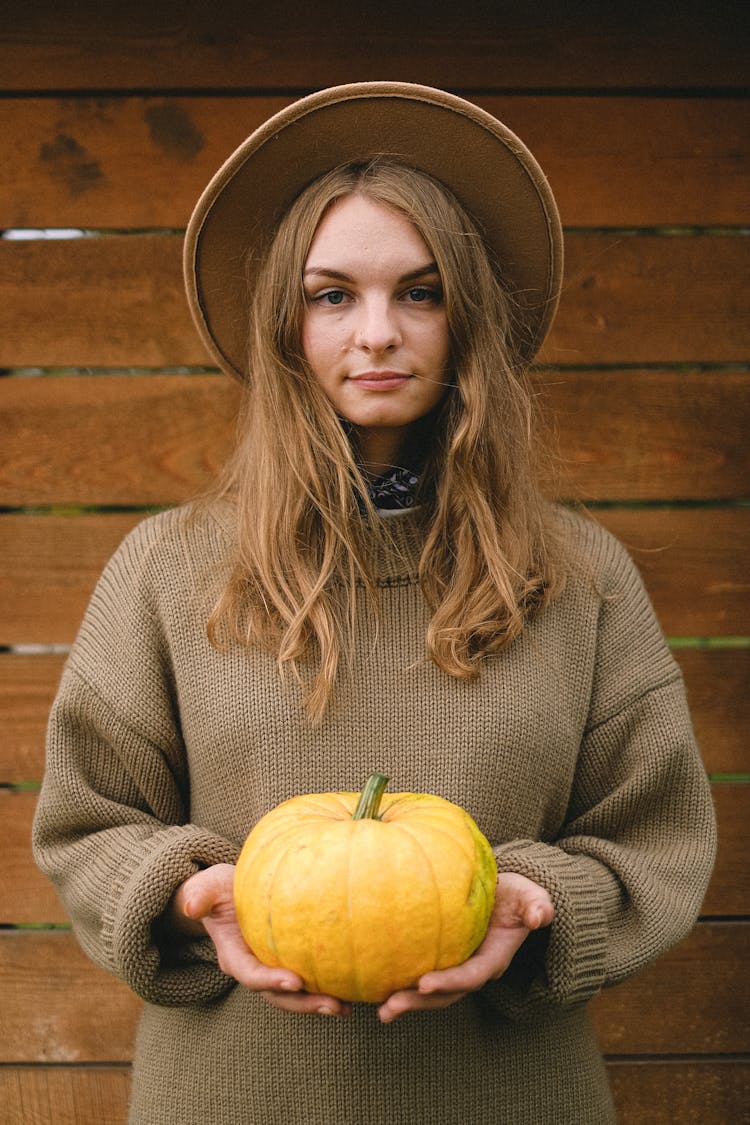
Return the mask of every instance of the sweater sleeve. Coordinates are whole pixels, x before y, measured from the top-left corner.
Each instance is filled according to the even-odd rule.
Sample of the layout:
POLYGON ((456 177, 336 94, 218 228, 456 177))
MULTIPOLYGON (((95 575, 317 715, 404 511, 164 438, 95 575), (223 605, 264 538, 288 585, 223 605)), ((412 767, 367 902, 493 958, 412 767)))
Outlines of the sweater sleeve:
POLYGON ((188 821, 189 785, 166 648, 160 635, 158 615, 144 596, 139 552, 131 538, 114 558, 100 581, 65 670, 51 714, 48 729, 46 770, 34 823, 33 844, 36 862, 56 887, 82 947, 94 961, 129 984, 146 1001, 170 1005, 211 1000, 227 991, 234 983, 218 969, 211 939, 179 940, 162 931, 158 921, 177 885, 202 867, 236 860, 237 845, 188 821))
POLYGON ((637 570, 623 548, 607 536, 607 548, 616 560, 601 598, 596 639, 596 655, 588 719, 582 739, 566 819, 556 840, 514 840, 495 849, 499 870, 519 872, 548 889, 557 911, 551 929, 530 935, 504 979, 488 988, 493 998, 508 1015, 519 1017, 543 1004, 568 1005, 588 1000, 603 987, 616 984, 644 967, 687 934, 696 921, 713 866, 716 844, 715 820, 710 788, 691 726, 681 674, 665 642, 637 570))

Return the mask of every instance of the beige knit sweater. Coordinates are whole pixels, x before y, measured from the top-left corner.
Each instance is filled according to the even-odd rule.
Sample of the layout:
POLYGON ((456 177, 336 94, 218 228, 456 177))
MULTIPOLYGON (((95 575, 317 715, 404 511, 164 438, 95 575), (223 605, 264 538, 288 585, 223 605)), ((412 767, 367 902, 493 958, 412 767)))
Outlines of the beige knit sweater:
POLYGON ((134 1067, 131 1120, 138 1125, 506 1125, 604 1125, 614 1119, 604 1069, 584 1005, 596 992, 634 973, 684 935, 694 923, 712 866, 715 842, 710 794, 687 714, 680 675, 661 635, 639 577, 622 547, 596 525, 562 512, 574 573, 565 590, 506 652, 489 660, 477 682, 455 681, 424 660, 426 611, 415 576, 421 539, 413 512, 391 519, 394 549, 378 551, 382 615, 378 628, 363 591, 355 663, 321 729, 311 729, 302 718, 297 685, 280 682, 273 657, 235 647, 220 654, 205 637, 206 606, 231 549, 232 510, 218 507, 190 522, 180 510, 148 519, 129 536, 104 572, 68 663, 50 721, 47 768, 33 835, 37 860, 59 890, 84 950, 146 999, 134 1067), (217 968, 208 939, 180 945, 154 925, 175 887, 200 865, 233 860, 254 821, 281 800, 304 791, 357 789, 374 767, 391 775, 391 789, 437 792, 468 809, 494 847, 500 869, 523 873, 548 888, 556 907, 555 923, 526 942, 505 977, 440 1013, 415 1013, 382 1027, 370 1006, 357 1004, 349 1021, 284 1014, 225 977, 217 968))

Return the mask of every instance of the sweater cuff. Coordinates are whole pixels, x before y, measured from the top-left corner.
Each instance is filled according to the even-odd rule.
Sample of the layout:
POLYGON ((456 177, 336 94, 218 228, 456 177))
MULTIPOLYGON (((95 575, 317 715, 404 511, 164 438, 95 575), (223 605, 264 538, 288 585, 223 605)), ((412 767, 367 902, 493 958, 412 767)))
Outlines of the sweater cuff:
POLYGON ((187 941, 160 929, 156 923, 166 908, 173 893, 182 882, 203 867, 221 863, 236 863, 238 849, 227 841, 193 825, 169 827, 143 839, 129 853, 116 878, 102 912, 102 939, 111 952, 113 971, 147 1002, 170 1006, 209 1001, 217 998, 230 989, 234 982, 218 969, 214 947, 209 937, 187 941))
POLYGON ((547 890, 555 906, 555 917, 547 932, 546 947, 533 972, 528 956, 540 939, 533 933, 519 951, 522 955, 515 973, 513 964, 507 975, 507 991, 513 994, 512 1008, 523 1007, 528 1000, 544 1000, 557 1006, 570 1006, 587 1001, 601 989, 605 978, 609 905, 619 899, 620 893, 616 879, 598 863, 586 856, 570 855, 557 847, 534 841, 515 841, 494 849, 498 871, 524 875, 547 890))

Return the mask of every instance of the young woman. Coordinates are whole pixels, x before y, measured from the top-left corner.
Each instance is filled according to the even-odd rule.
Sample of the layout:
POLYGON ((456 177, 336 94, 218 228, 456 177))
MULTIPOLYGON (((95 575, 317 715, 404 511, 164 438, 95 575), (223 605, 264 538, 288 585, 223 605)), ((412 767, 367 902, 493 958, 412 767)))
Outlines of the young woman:
POLYGON ((250 137, 211 181, 190 221, 185 257, 188 294, 199 330, 220 366, 243 381, 245 396, 236 451, 212 497, 147 520, 128 537, 104 572, 69 660, 50 722, 47 770, 34 831, 37 860, 57 885, 85 950, 143 997, 130 1108, 133 1123, 403 1123, 598 1125, 614 1120, 604 1069, 586 1011, 586 1000, 644 966, 687 932, 697 915, 714 859, 714 822, 709 790, 688 719, 681 680, 635 568, 620 545, 594 523, 544 501, 538 487, 532 398, 524 375, 553 317, 561 279, 561 234, 554 202, 542 173, 519 139, 477 107, 442 92, 394 82, 324 90, 291 106, 250 137), (493 846, 499 871, 494 911, 484 943, 465 964, 428 975, 374 1007, 307 993, 295 972, 262 966, 239 935, 232 899, 233 865, 249 828, 272 806, 297 793, 359 788, 374 767, 392 776, 394 789, 439 793, 469 810, 493 846))

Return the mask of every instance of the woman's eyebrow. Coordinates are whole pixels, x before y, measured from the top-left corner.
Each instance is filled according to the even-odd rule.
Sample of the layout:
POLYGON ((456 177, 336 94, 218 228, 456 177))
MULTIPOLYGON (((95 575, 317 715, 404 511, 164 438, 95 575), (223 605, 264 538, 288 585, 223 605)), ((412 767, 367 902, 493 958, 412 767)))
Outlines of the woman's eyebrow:
MULTIPOLYGON (((320 276, 353 283, 354 278, 342 271, 327 267, 312 266, 304 269, 303 276, 320 276)), ((405 273, 398 279, 399 283, 404 283, 433 274, 440 275, 437 266, 433 261, 405 273)))

